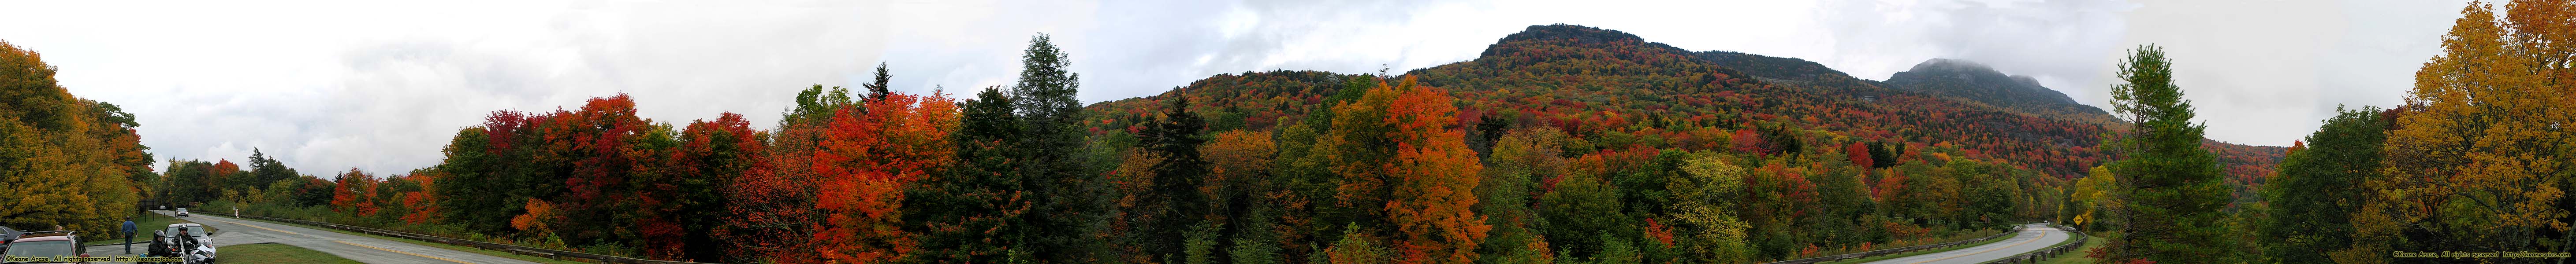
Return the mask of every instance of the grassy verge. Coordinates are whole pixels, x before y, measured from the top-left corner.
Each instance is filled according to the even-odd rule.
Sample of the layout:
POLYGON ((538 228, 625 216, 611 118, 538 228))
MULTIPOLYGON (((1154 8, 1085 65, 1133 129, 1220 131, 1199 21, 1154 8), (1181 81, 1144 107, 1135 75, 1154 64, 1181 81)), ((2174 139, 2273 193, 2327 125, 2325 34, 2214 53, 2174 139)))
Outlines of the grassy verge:
POLYGON ((2086 238, 2086 243, 2068 254, 2061 255, 2054 258, 2043 260, 2037 263, 2048 264, 2084 264, 2095 263, 2096 260, 2085 256, 2084 252, 2088 252, 2096 248, 2099 248, 2106 239, 2102 237, 2095 236, 2086 238))
POLYGON ((1940 248, 1903 253, 1862 258, 1827 262, 1822 263, 1862 263, 1927 254, 1969 248, 1998 242, 2007 240, 2011 237, 2007 236, 1988 240, 1963 244, 1940 248))
MULTIPOLYGON (((241 220, 302 227, 339 233, 353 235, 441 248, 479 254, 503 257, 525 261, 541 263, 566 264, 587 264, 580 262, 558 260, 514 254, 507 252, 489 250, 439 243, 368 234, 308 225, 241 218, 235 218, 241 220)), ((225 252, 227 258, 231 257, 230 252, 225 252)), ((280 263, 290 263, 288 262, 276 262, 280 263)))
POLYGON ((326 253, 291 245, 268 243, 258 243, 218 247, 222 257, 216 259, 216 264, 237 263, 307 263, 356 264, 360 262, 343 258, 326 253))
MULTIPOLYGON (((149 212, 137 214, 132 220, 136 222, 137 232, 134 242, 148 242, 152 231, 165 229, 169 224, 186 223, 196 223, 185 219, 149 212)), ((84 234, 84 237, 103 238, 85 241, 85 245, 109 245, 126 243, 122 237, 114 237, 118 234, 106 234, 94 235, 84 234)), ((220 231, 220 229, 210 229, 207 231, 220 231)))

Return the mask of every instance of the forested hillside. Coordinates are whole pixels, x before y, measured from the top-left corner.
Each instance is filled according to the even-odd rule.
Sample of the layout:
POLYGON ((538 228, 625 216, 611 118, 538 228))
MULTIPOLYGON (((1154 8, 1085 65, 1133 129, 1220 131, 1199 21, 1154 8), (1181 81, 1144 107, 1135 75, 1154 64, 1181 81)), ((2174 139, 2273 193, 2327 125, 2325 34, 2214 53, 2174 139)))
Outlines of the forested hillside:
MULTIPOLYGON (((1591 256, 1610 247, 1585 245, 1641 238, 1611 234, 1599 239, 1546 230, 1577 225, 1585 230, 1646 230, 1681 217, 1662 207, 1672 196, 1670 173, 1688 165, 1650 153, 1722 153, 1749 158, 1737 164, 1777 163, 1747 183, 1780 184, 1751 186, 1742 206, 1750 252, 1759 260, 1801 256, 1806 247, 1856 247, 1921 236, 1922 228, 1953 228, 1994 219, 2055 218, 2065 185, 2108 156, 2097 148, 2107 131, 2094 123, 2112 120, 2097 108, 2073 104, 2061 94, 1987 70, 1973 73, 2008 83, 1942 82, 1942 86, 2015 85, 2010 92, 2055 95, 2058 106, 2093 110, 2036 114, 1958 98, 1890 88, 1802 60, 1718 51, 1690 53, 1615 31, 1553 24, 1506 37, 1477 60, 1412 71, 1402 76, 1456 92, 1461 113, 1452 121, 1493 167, 1530 163, 1511 157, 1517 133, 1543 130, 1554 156, 1569 160, 1601 159, 1602 171, 1588 176, 1547 165, 1486 178, 1507 181, 1512 174, 1531 174, 1539 182, 1531 197, 1579 197, 1586 191, 1615 193, 1618 199, 1583 212, 1624 211, 1610 216, 1554 218, 1542 213, 1523 220, 1494 222, 1498 235, 1520 228, 1538 229, 1536 236, 1570 256, 1591 256), (1575 190, 1557 189, 1567 180, 1587 180, 1603 184, 1575 190), (1996 206, 1991 216, 1963 212, 1964 206, 1996 206), (1987 190, 1994 200, 1959 201, 1976 195, 1987 190), (2005 186, 1974 186, 2000 180, 2019 182, 2005 186), (1794 230, 1856 230, 1860 232, 1798 232, 1794 230)), ((1163 95, 1095 104, 1094 130, 1114 134, 1148 130, 1176 102, 1209 121, 1211 130, 1281 131, 1280 140, 1309 139, 1298 131, 1330 126, 1329 106, 1376 81, 1398 77, 1299 71, 1272 71, 1222 75, 1199 81, 1163 95)), ((2279 147, 2255 147, 2212 142, 2240 199, 2259 200, 2253 188, 2281 153, 2279 147)), ((1500 208, 1563 208, 1572 200, 1520 200, 1500 208)), ((1282 142, 1280 159, 1291 160, 1295 142, 1282 142)))
MULTIPOLYGON (((2022 223, 2090 215, 2105 203, 2078 194, 2107 187, 2078 182, 2103 173, 2123 128, 1928 92, 1889 88, 1802 60, 1727 52, 1690 52, 1613 30, 1545 24, 1503 38, 1474 60, 1398 73, 1353 74, 1305 71, 1251 72, 1212 76, 1155 96, 1082 105, 1072 98, 1083 88, 1068 59, 1044 34, 1031 40, 1015 85, 921 94, 893 92, 885 66, 859 89, 804 86, 778 124, 752 124, 735 112, 679 124, 642 118, 630 95, 604 96, 551 111, 497 110, 453 134, 437 166, 397 173, 344 170, 331 177, 300 176, 263 153, 242 166, 227 160, 174 162, 165 177, 206 184, 159 195, 171 199, 245 206, 251 214, 323 220, 544 247, 660 259, 747 263, 991 263, 1752 263, 1951 241, 2022 223)), ((2282 150, 2212 142, 2235 190, 2246 201, 2282 150)), ((2014 81, 2016 94, 2046 89, 2014 81)))
MULTIPOLYGON (((1536 26, 1493 45, 1481 59, 1414 71, 1426 84, 1457 88, 1469 113, 1462 124, 1540 124, 1587 136, 1604 133, 1621 147, 1642 143, 1650 146, 1701 149, 1733 142, 1708 142, 1710 132, 1723 134, 1768 125, 1833 132, 1835 136, 1868 141, 1957 146, 1981 158, 2002 158, 2061 177, 2075 177, 2104 158, 2094 148, 2105 129, 2090 123, 2112 119, 2097 108, 2075 104, 2060 93, 2021 83, 1943 82, 1946 86, 2017 85, 2014 96, 2026 92, 2054 96, 2049 105, 2087 109, 2076 114, 2038 114, 1908 90, 1880 88, 1880 82, 1859 79, 1805 60, 1720 51, 1689 52, 1613 30, 1564 25, 1536 26)), ((1220 95, 1192 99, 1221 126, 1240 124, 1265 130, 1281 116, 1294 115, 1332 95, 1342 77, 1330 73, 1279 71, 1221 75, 1196 82, 1182 89, 1191 96, 1220 95)), ((2232 165, 2264 168, 2278 159, 2282 149, 2212 142, 2232 165)), ((1138 117, 1151 111, 1140 100, 1159 100, 1152 97, 1103 103, 1093 108, 1138 117)), ((1968 66, 1981 78, 2011 80, 1982 66, 1968 66)), ((2261 177, 2267 169, 2231 173, 2249 179, 2261 177)), ((1102 129, 1118 129, 1126 125, 1107 125, 1102 129)))
MULTIPOLYGON (((2168 48, 2142 42, 2101 72, 2113 77, 2102 105, 2087 105, 2034 79, 1966 60, 1930 59, 1875 81, 1805 59, 1675 47, 1621 31, 1566 24, 1536 25, 1494 40, 1472 59, 1414 69, 1343 72, 1256 69, 1152 87, 1128 87, 1129 73, 1087 83, 1073 62, 1158 63, 1121 50, 1065 50, 1046 33, 1027 38, 1016 76, 982 76, 978 62, 882 61, 864 83, 769 86, 788 107, 673 118, 659 113, 659 88, 736 90, 620 73, 665 71, 574 63, 522 77, 506 64, 451 63, 518 58, 477 46, 458 58, 427 58, 429 68, 323 70, 314 98, 387 98, 330 94, 392 85, 418 100, 473 99, 493 82, 442 82, 441 76, 531 84, 657 83, 531 109, 468 109, 467 124, 425 140, 443 147, 409 169, 296 168, 281 156, 352 145, 253 146, 247 157, 175 157, 156 170, 135 114, 97 94, 74 95, 41 54, 0 40, 0 226, 22 231, 69 230, 100 239, 153 205, 360 226, 468 240, 646 259, 726 263, 1618 264, 1765 263, 1993 237, 1999 242, 1886 260, 1893 262, 1989 262, 1999 255, 2046 253, 2035 263, 2563 263, 2576 248, 2576 88, 2576 0, 2469 2, 2439 41, 2439 54, 2418 65, 2401 104, 2339 107, 2302 141, 2225 143, 2208 138, 2212 116, 2297 113, 2218 113, 2250 98, 2224 98, 2216 109, 2194 105, 2211 91, 2270 87, 2186 87, 2176 80, 2242 77, 2249 73, 2172 59, 2184 52, 2261 49, 2263 45, 2168 48), (1013 79, 1002 85, 893 87, 907 65, 931 65, 939 80, 1013 79), (1163 90, 1104 103, 1080 101, 1082 92, 1163 90), (466 95, 401 85, 463 85, 466 95)), ((523 62, 590 61, 627 54, 700 54, 674 60, 603 60, 689 69, 683 79, 748 80, 847 70, 837 66, 695 71, 745 61, 787 66, 810 65, 776 58, 848 56, 847 50, 776 49, 781 55, 570 42, 539 42, 584 55, 523 62)), ((310 112, 283 117, 184 116, 181 129, 331 129, 303 140, 338 140, 334 132, 383 133, 382 118, 309 118, 310 112)), ((854 50, 880 52, 940 44, 937 56, 888 56, 908 60, 1003 60, 971 51, 990 38, 976 25, 854 50)), ((189 75, 131 74, 90 52, 68 65, 110 65, 106 75, 76 70, 70 84, 169 83, 188 90, 241 84, 98 81, 84 78, 184 78, 189 75)), ((282 94, 214 89, 159 102, 267 102, 282 94)), ((204 131, 148 131, 198 152, 222 152, 269 136, 189 146, 204 131)), ((274 112, 151 105, 143 113, 270 115, 274 112)), ((1123 44, 1184 42, 1096 42, 1153 33, 1094 30, 1078 42, 1123 44)), ((376 54, 387 46, 359 46, 339 56, 376 54)), ((260 230, 226 229, 226 236, 272 236, 260 230)), ((1254 38, 1302 44, 1294 34, 1254 38)), ((263 76, 255 65, 224 76, 263 76)), ((871 37, 833 34, 812 43, 871 37)), ((228 226, 262 220, 218 218, 228 226)))

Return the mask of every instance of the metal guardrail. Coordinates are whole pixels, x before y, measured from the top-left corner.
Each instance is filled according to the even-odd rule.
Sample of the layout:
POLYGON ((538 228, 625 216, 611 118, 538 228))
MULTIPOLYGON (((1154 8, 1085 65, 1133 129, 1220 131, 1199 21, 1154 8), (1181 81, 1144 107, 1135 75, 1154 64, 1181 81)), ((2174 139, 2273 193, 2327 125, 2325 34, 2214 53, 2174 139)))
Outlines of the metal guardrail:
POLYGON ((191 213, 220 215, 230 217, 301 224, 369 234, 476 248, 479 249, 506 252, 514 254, 559 260, 594 263, 612 264, 715 264, 709 263, 653 260, 549 249, 425 235, 396 231, 315 221, 254 216, 247 216, 216 212, 193 212, 191 213))
POLYGON ((2064 255, 2081 247, 2086 243, 2088 236, 2079 230, 2054 223, 2048 225, 2069 233, 2074 236, 2069 242, 2045 249, 2025 253, 1997 260, 1984 262, 1988 264, 2014 264, 2035 263, 2064 255))
POLYGON ((2015 234, 2025 228, 2017 225, 2012 231, 2002 232, 1980 238, 1932 244, 1886 249, 1802 259, 1773 262, 1763 264, 1805 264, 1863 258, 1904 253, 1924 250, 1941 248, 1996 239, 2015 234))

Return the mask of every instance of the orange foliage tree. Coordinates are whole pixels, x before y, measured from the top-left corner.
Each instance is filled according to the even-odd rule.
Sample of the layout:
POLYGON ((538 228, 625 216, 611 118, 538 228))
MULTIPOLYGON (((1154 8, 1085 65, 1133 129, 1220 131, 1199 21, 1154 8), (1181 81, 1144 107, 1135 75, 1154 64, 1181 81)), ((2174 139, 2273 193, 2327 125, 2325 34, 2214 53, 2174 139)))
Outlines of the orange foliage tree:
POLYGON ((1393 162, 1384 165, 1394 195, 1386 202, 1387 218, 1401 234, 1395 244, 1400 257, 1397 263, 1468 263, 1475 259, 1476 249, 1491 228, 1483 217, 1469 210, 1478 201, 1473 190, 1478 184, 1482 167, 1475 152, 1465 145, 1463 129, 1458 125, 1457 109, 1447 91, 1438 88, 1418 85, 1413 77, 1406 77, 1393 91, 1385 88, 1372 89, 1370 93, 1395 93, 1393 100, 1387 105, 1385 123, 1390 128, 1386 137, 1396 145, 1393 162))
POLYGON ((434 171, 418 171, 407 177, 418 186, 418 190, 402 193, 399 197, 401 204, 409 210, 398 217, 406 224, 426 224, 435 223, 435 216, 439 215, 441 210, 436 203, 436 181, 442 175, 434 171))
MULTIPOLYGON (((900 210, 903 186, 948 166, 955 149, 947 141, 947 135, 957 127, 955 103, 943 95, 920 96, 904 94, 891 94, 884 97, 864 100, 864 108, 844 107, 838 110, 808 164, 789 164, 809 166, 816 175, 815 205, 825 220, 814 227, 812 246, 820 260, 848 263, 880 263, 895 260, 911 250, 912 241, 901 231, 900 210)), ((792 262, 814 260, 772 259, 777 261, 792 262)))

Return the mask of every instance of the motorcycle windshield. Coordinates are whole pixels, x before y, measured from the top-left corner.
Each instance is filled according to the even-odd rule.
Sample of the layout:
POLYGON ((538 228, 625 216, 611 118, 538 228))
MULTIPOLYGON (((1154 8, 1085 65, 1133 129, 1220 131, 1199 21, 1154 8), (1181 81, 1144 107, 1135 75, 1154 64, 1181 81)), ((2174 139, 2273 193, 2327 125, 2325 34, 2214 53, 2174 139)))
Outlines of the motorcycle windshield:
MULTIPOLYGON (((195 237, 206 237, 205 228, 189 228, 188 232, 188 236, 195 237)), ((176 234, 179 232, 177 227, 173 227, 165 229, 165 233, 170 234, 176 234)))

